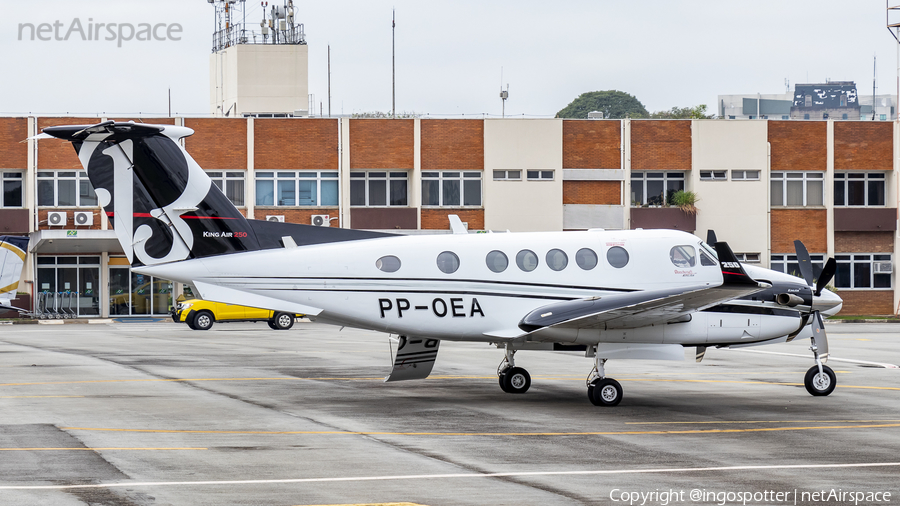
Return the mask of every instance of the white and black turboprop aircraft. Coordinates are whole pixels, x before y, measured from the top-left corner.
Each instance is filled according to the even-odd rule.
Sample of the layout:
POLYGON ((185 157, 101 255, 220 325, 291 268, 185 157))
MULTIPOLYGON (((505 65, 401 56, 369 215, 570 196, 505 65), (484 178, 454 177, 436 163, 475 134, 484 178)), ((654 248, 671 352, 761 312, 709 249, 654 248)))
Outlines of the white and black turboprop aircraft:
POLYGON ((828 354, 822 316, 837 313, 843 301, 824 287, 834 274, 834 260, 829 260, 815 285, 808 253, 798 242, 797 253, 804 279, 739 263, 726 243, 714 241, 712 246, 685 232, 657 230, 465 234, 458 219, 450 221, 455 235, 410 236, 244 219, 178 142, 194 132, 186 127, 109 122, 93 125, 49 127, 41 134, 71 141, 135 271, 189 284, 205 299, 307 315, 317 321, 384 332, 401 336, 389 381, 425 378, 430 374, 442 340, 493 343, 507 352, 498 370, 500 386, 507 393, 524 393, 532 383, 529 374, 514 362, 516 350, 583 348, 595 364, 587 380, 589 399, 596 405, 616 406, 622 398, 621 384, 606 376, 604 365, 610 359, 684 359, 684 347, 696 347, 699 361, 707 347, 740 347, 811 338, 815 365, 807 372, 805 386, 812 395, 829 395, 837 384, 833 371, 824 364, 828 354))
POLYGON ((12 300, 16 295, 19 282, 21 278, 27 251, 28 237, 1 235, 0 240, 0 310, 7 311, 16 311, 27 314, 28 310, 11 305, 12 300))

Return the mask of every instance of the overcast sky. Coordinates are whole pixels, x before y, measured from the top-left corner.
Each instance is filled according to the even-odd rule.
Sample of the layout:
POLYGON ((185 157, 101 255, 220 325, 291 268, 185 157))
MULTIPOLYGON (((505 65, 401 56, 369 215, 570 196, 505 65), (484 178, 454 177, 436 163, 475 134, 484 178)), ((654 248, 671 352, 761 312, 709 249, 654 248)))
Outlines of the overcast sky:
MULTIPOLYGON (((784 93, 786 78, 792 83, 855 80, 862 95, 871 94, 874 56, 878 58, 878 93, 897 93, 897 43, 885 27, 885 3, 881 0, 755 0, 748 2, 717 0, 462 1, 365 0, 308 2, 296 1, 299 22, 304 23, 309 47, 309 91, 327 107, 327 44, 332 46, 332 110, 333 114, 391 110, 391 8, 396 8, 397 111, 452 117, 501 114, 500 86, 510 85, 506 114, 550 118, 582 92, 615 89, 633 94, 651 111, 706 103, 715 112, 717 95, 736 93, 784 93)), ((5 1, 0 30, 3 70, 0 79, 0 114, 166 114, 168 88, 172 88, 172 113, 206 116, 209 112, 209 61, 215 9, 205 0, 47 0, 32 2, 5 1), (61 37, 77 17, 87 31, 87 23, 180 24, 179 40, 126 41, 84 40, 74 31, 68 40, 31 40, 27 27, 19 41, 19 24, 62 23, 61 37)), ((247 1, 247 22, 258 31, 261 9, 258 0, 247 1)))

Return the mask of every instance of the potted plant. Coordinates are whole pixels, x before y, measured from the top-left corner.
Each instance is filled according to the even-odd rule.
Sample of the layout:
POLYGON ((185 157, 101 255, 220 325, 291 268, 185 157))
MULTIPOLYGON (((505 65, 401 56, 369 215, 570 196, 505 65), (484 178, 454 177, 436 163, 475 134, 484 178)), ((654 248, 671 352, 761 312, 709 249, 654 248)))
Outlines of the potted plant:
POLYGON ((696 203, 700 200, 696 194, 691 191, 680 190, 675 192, 671 196, 671 205, 677 207, 687 214, 692 215, 696 215, 699 210, 696 206, 696 203))

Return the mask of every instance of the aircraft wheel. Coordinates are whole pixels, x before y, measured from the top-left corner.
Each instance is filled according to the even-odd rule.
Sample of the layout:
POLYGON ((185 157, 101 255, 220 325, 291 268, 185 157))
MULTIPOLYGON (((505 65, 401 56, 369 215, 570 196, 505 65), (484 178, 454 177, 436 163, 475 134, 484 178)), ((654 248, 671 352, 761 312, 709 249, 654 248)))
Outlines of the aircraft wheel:
POLYGON ((214 320, 213 314, 209 311, 203 310, 198 312, 194 318, 192 328, 195 330, 207 330, 213 326, 214 320))
POLYGON ((519 394, 524 393, 530 388, 531 380, 530 375, 524 368, 514 367, 502 372, 499 379, 500 385, 504 392, 519 394))
POLYGON ((817 365, 809 369, 805 375, 804 384, 808 392, 814 396, 828 396, 835 388, 837 383, 835 374, 831 368, 823 365, 821 374, 817 365))
POLYGON ((294 317, 292 314, 284 313, 276 313, 273 318, 270 322, 270 327, 277 330, 288 330, 293 326, 294 322, 294 317))
POLYGON ((609 378, 596 380, 589 389, 591 402, 595 405, 600 406, 615 406, 620 403, 623 395, 623 390, 621 386, 616 380, 609 378))
POLYGON ((278 328, 273 321, 274 320, 266 320, 267 324, 271 329, 275 330, 279 329, 278 328))

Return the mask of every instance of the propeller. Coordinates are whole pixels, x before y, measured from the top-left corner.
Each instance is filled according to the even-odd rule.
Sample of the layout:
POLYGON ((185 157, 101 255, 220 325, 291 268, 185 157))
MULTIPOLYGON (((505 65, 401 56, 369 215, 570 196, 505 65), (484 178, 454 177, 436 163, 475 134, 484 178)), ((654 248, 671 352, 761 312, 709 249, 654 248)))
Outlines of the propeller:
POLYGON ((802 276, 813 292, 813 296, 809 312, 802 315, 802 324, 796 333, 792 334, 789 340, 796 336, 812 318, 812 350, 817 358, 827 359, 828 353, 828 347, 827 338, 824 327, 824 322, 819 309, 816 309, 816 298, 821 296, 822 291, 835 275, 836 269, 836 262, 833 258, 829 258, 819 275, 818 280, 814 281, 813 276, 813 268, 810 255, 804 244, 799 240, 795 240, 794 244, 799 267, 802 276))

